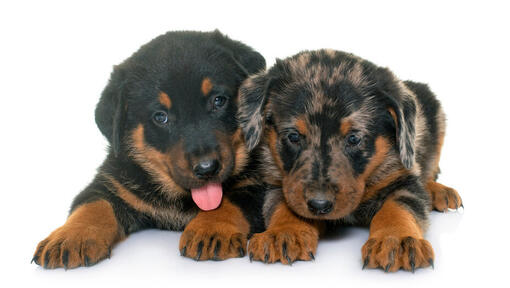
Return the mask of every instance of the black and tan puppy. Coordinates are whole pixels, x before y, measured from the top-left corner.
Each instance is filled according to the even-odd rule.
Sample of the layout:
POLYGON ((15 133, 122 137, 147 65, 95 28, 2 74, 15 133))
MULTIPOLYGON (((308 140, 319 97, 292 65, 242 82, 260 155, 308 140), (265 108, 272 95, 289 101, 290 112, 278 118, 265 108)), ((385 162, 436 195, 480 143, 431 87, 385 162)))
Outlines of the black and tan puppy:
POLYGON ((265 68, 265 61, 261 55, 242 43, 230 39, 216 31, 211 33, 191 32, 170 32, 154 39, 115 68, 96 108, 96 123, 110 144, 108 155, 91 184, 74 199, 67 222, 39 243, 32 261, 46 268, 89 266, 109 256, 113 246, 133 232, 147 228, 183 230, 179 246, 181 254, 198 260, 236 258, 245 254, 247 234, 263 229, 261 210, 263 194, 257 192, 249 173, 241 173, 246 166, 253 166, 236 120, 236 100, 238 87, 249 74, 265 68))
POLYGON ((381 267, 387 271, 395 271, 401 268, 408 270, 432 265, 434 257, 432 246, 423 238, 429 212, 433 208, 442 211, 448 208, 456 209, 463 203, 455 190, 436 182, 440 152, 445 132, 445 117, 438 101, 426 85, 398 80, 391 72, 350 54, 329 50, 300 53, 277 63, 268 72, 261 72, 247 79, 240 89, 240 119, 249 150, 260 143, 263 155, 265 182, 273 186, 266 196, 263 212, 268 231, 252 236, 248 250, 252 259, 268 262, 280 261, 289 264, 296 260, 309 260, 314 258, 320 232, 334 222, 358 225, 370 225, 370 236, 362 250, 363 267, 381 267))

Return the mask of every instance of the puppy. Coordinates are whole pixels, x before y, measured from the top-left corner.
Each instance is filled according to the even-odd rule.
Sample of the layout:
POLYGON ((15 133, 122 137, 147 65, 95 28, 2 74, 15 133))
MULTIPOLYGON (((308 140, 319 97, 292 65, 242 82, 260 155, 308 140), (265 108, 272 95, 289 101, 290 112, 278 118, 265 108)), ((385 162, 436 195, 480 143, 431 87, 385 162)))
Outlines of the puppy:
POLYGON ((263 209, 267 231, 253 236, 248 247, 250 258, 271 263, 277 261, 290 265, 295 260, 313 260, 319 236, 331 223, 340 223, 370 226, 370 237, 362 249, 363 266, 372 268, 381 267, 387 271, 411 270, 432 265, 434 257, 432 246, 423 237, 431 207, 441 211, 448 208, 457 209, 463 204, 456 190, 435 182, 439 171, 438 163, 445 132, 445 117, 439 102, 425 84, 399 81, 388 69, 379 67, 354 55, 330 50, 321 50, 301 53, 277 63, 266 72, 261 72, 247 79, 240 89, 240 106, 239 117, 248 148, 252 149, 260 143, 264 168, 261 172, 271 188, 266 197, 263 209))
POLYGON ((255 170, 236 120, 236 98, 239 85, 250 74, 265 68, 265 59, 248 46, 223 36, 218 30, 210 33, 192 32, 170 32, 155 38, 114 69, 95 111, 96 123, 110 144, 107 157, 91 184, 76 196, 71 206, 70 214, 65 224, 52 233, 37 246, 33 261, 46 268, 89 266, 111 255, 112 246, 134 232, 148 228, 184 230, 179 245, 182 255, 199 260, 213 259, 217 260, 244 256, 248 233, 260 231, 263 227, 261 211, 263 194, 256 192, 258 188, 250 173, 242 173, 246 167, 255 170))

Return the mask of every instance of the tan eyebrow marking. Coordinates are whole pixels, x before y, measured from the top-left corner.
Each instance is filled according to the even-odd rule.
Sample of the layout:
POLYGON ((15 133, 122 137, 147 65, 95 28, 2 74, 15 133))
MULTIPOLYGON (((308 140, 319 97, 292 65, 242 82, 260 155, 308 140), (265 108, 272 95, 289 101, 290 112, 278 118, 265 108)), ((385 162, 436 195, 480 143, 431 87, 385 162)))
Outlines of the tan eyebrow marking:
POLYGON ((172 104, 170 97, 164 92, 161 91, 159 94, 159 102, 168 109, 170 109, 172 104))
POLYGON ((301 135, 307 135, 308 133, 307 125, 305 120, 301 118, 300 118, 296 120, 295 125, 297 129, 301 135))
POLYGON ((213 85, 211 81, 208 77, 207 77, 203 79, 201 86, 201 91, 203 94, 203 95, 207 96, 212 89, 213 85))
POLYGON ((352 124, 351 120, 342 119, 340 129, 342 135, 345 136, 350 130, 352 126, 352 124))

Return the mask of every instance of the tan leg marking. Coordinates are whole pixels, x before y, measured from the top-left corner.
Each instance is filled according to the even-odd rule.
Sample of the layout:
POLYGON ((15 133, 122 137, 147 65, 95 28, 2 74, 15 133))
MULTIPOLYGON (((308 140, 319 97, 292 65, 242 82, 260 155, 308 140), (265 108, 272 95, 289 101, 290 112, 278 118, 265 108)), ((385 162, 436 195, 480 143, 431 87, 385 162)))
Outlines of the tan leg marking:
POLYGON ((219 208, 211 211, 202 211, 187 225, 182 234, 180 239, 179 248, 181 255, 192 258, 196 260, 223 260, 229 258, 240 257, 244 257, 247 241, 247 237, 250 230, 250 226, 239 207, 235 206, 226 198, 224 198, 219 208))
POLYGON ((299 218, 288 208, 286 204, 281 203, 275 210, 271 218, 268 228, 265 232, 256 234, 250 239, 248 250, 250 256, 250 260, 264 261, 266 263, 273 263, 279 261, 284 264, 290 264, 297 260, 313 260, 315 255, 318 243, 320 226, 318 221, 309 221, 299 218))
POLYGON ((426 184, 426 189, 431 196, 432 202, 432 208, 438 211, 446 212, 450 209, 457 209, 464 206, 461 198, 458 192, 454 189, 434 181, 431 181, 426 184))
POLYGON ((113 245, 125 237, 124 233, 120 230, 112 208, 109 202, 103 200, 99 200, 91 203, 84 204, 76 209, 69 217, 64 225, 54 231, 44 240, 40 242, 34 255, 34 261, 45 268, 73 268, 81 266, 90 266, 105 258, 109 257, 113 245))
POLYGON ((376 268, 380 267, 387 271, 395 272, 399 270, 400 268, 414 272, 415 268, 426 267, 432 265, 434 257, 434 252, 429 242, 423 238, 423 232, 413 215, 409 211, 390 199, 388 199, 374 217, 371 222, 369 239, 364 245, 362 249, 362 258, 364 262, 363 267, 376 268))

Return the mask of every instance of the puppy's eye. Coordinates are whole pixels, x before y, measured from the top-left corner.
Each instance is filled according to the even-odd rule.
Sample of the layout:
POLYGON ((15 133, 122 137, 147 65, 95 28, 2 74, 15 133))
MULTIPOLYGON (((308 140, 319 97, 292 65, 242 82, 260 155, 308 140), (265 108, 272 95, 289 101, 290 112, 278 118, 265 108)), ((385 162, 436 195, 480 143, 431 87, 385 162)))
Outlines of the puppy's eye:
POLYGON ((348 144, 354 146, 358 145, 361 141, 361 137, 355 134, 350 134, 347 138, 347 140, 348 144))
POLYGON ((227 98, 223 96, 215 96, 213 104, 215 109, 221 108, 222 107, 226 104, 227 98))
POLYGON ((168 117, 167 113, 166 113, 162 111, 158 111, 153 114, 153 119, 156 124, 166 124, 168 121, 168 117))
POLYGON ((287 135, 288 140, 292 143, 295 144, 299 143, 299 142, 301 138, 300 134, 295 132, 292 132, 287 135))

